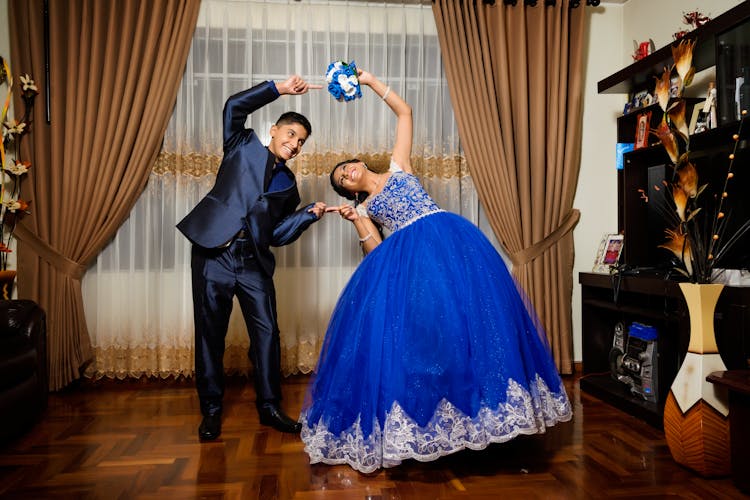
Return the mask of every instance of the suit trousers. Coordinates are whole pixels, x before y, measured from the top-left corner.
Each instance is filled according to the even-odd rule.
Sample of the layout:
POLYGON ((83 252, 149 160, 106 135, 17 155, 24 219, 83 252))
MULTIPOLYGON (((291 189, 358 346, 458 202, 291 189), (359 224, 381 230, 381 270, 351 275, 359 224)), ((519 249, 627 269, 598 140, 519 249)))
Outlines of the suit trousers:
POLYGON ((233 305, 233 296, 237 296, 250 338, 249 356, 253 364, 257 405, 267 402, 278 403, 281 399, 280 376, 280 342, 277 320, 275 290, 272 278, 263 271, 252 251, 251 241, 237 237, 228 247, 211 249, 193 245, 191 259, 195 333, 195 356, 196 386, 203 416, 221 414, 224 389, 224 372, 223 361, 226 334, 233 305))

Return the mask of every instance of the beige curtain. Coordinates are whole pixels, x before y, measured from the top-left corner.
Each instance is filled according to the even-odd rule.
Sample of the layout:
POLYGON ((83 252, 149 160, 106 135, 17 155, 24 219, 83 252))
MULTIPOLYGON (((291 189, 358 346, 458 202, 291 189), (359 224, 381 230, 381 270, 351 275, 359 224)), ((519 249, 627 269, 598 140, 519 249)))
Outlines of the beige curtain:
POLYGON ((516 7, 475 1, 434 0, 433 7, 445 69, 460 135, 471 174, 493 230, 510 256, 515 277, 525 290, 545 329, 558 369, 565 374, 572 373, 572 275, 574 254, 572 231, 580 213, 572 207, 579 170, 582 100, 582 55, 585 15, 583 8, 570 8, 570 0, 559 0, 551 7, 540 1, 534 8, 520 3, 516 7))
MULTIPOLYGON (((295 72, 314 83, 325 83, 324 74, 332 58, 346 58, 375 73, 412 104, 415 126, 413 167, 429 192, 444 209, 459 213, 491 235, 461 152, 431 6, 400 2, 257 0, 203 0, 180 88, 161 151, 145 189, 114 238, 87 268, 82 284, 85 310, 95 361, 87 366, 86 374, 95 377, 191 377, 194 369, 194 341, 189 242, 174 226, 213 187, 222 152, 222 108, 227 97, 266 79, 282 81, 295 72)), ((351 224, 331 216, 312 226, 293 244, 272 249, 276 256, 275 282, 281 343, 282 374, 286 375, 313 372, 335 301, 363 256, 351 224)), ((363 89, 363 98, 351 103, 337 103, 325 89, 300 96, 285 96, 252 113, 246 125, 255 129, 267 144, 270 125, 283 111, 294 110, 310 118, 313 132, 301 155, 290 162, 298 181, 303 205, 316 200, 339 206, 343 199, 332 190, 328 173, 336 161, 358 156, 374 168, 388 169, 396 117, 370 89, 363 89)), ((249 338, 239 307, 234 307, 225 341, 224 369, 229 373, 246 374, 252 369, 247 354, 249 338)))
POLYGON ((24 156, 32 161, 32 169, 24 191, 32 199, 31 212, 17 229, 19 297, 35 300, 46 310, 50 389, 58 390, 79 377, 92 355, 81 295, 81 278, 88 263, 92 261, 124 221, 144 187, 158 153, 174 105, 199 10, 199 0, 72 0, 48 2, 49 58, 45 58, 45 17, 43 0, 9 0, 9 19, 12 60, 17 71, 32 74, 40 89, 24 156))

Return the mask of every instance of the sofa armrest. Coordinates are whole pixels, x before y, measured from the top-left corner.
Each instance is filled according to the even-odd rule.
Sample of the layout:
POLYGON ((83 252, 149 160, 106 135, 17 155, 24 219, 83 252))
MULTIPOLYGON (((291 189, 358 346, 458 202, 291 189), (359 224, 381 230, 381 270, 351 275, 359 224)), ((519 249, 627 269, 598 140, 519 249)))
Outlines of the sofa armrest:
POLYGON ((34 333, 35 326, 41 321, 44 321, 44 313, 37 303, 31 300, 21 299, 17 300, 0 300, 0 334, 22 333, 31 338, 34 333))
POLYGON ((37 374, 42 382, 46 395, 48 382, 47 371, 46 320, 46 315, 43 309, 34 301, 25 299, 17 300, 0 300, 0 340, 7 341, 20 336, 26 337, 25 341, 36 350, 37 362, 37 374))

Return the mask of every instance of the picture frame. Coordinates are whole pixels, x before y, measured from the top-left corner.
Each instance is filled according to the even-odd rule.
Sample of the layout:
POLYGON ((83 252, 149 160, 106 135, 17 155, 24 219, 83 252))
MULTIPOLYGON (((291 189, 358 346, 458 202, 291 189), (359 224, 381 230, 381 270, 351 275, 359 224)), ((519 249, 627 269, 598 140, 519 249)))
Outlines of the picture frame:
POLYGON ((650 126, 651 111, 647 111, 642 113, 638 114, 636 122, 634 149, 640 149, 648 146, 648 138, 650 126))
POLYGON ((703 111, 706 101, 706 99, 697 103, 693 106, 691 118, 689 125, 689 134, 692 135, 696 133, 700 133, 706 129, 705 118, 701 116, 706 114, 703 111))
POLYGON ((672 98, 677 98, 679 94, 680 79, 679 75, 675 75, 670 78, 669 97, 672 98))
POLYGON ((630 110, 636 110, 643 107, 650 105, 653 99, 650 93, 646 90, 641 90, 634 95, 631 101, 631 105, 630 110))
POLYGON ((602 239, 599 246, 593 268, 593 273, 602 273, 609 274, 611 271, 611 267, 618 263, 624 247, 624 235, 620 234, 608 233, 603 235, 602 239))

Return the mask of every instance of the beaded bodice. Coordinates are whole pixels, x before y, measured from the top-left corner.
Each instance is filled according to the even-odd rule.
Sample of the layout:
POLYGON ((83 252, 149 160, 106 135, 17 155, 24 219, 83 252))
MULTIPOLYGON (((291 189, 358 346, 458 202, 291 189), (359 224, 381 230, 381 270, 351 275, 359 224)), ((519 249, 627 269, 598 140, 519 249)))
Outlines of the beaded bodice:
POLYGON ((420 218, 442 210, 429 196, 415 176, 400 170, 395 170, 387 180, 381 192, 376 195, 367 202, 367 214, 374 220, 392 232, 401 229, 420 218))

